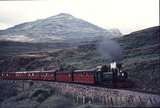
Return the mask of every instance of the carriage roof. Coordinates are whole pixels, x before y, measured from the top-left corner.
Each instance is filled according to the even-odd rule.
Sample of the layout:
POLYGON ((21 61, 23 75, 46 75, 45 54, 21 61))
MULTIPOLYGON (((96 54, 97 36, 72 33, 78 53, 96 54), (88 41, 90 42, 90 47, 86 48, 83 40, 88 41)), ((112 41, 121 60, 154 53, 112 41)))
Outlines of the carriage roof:
POLYGON ((86 70, 74 70, 74 72, 94 72, 96 70, 94 69, 90 69, 86 70))

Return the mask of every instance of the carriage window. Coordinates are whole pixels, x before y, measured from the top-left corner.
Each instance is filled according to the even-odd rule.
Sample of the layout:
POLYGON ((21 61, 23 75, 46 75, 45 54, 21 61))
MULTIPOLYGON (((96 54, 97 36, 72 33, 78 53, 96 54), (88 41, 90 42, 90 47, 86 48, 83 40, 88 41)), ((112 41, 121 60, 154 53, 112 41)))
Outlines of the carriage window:
POLYGON ((5 75, 8 76, 8 74, 5 75))
POLYGON ((86 73, 86 76, 89 76, 89 73, 86 73))
POLYGON ((47 72, 46 75, 47 77, 47 72))
POLYGON ((32 73, 32 76, 34 76, 34 73, 32 73))
POLYGON ((69 79, 71 76, 70 72, 68 75, 69 79))

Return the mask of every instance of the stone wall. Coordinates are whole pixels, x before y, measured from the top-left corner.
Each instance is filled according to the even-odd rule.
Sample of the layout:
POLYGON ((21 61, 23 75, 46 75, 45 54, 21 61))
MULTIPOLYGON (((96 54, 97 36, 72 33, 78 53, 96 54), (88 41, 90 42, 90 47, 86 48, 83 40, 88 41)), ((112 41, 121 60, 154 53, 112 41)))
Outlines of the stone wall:
POLYGON ((54 89, 56 95, 62 95, 72 99, 75 103, 80 104, 87 104, 85 103, 92 104, 99 104, 109 106, 127 106, 129 107, 134 106, 132 107, 138 106, 156 107, 160 106, 160 95, 156 95, 144 93, 137 92, 126 90, 113 89, 96 87, 90 86, 81 85, 73 84, 57 83, 53 83, 52 86, 54 89))
POLYGON ((48 87, 53 90, 53 95, 62 96, 64 96, 74 101, 74 103, 79 104, 91 104, 102 105, 106 105, 106 107, 112 107, 116 106, 123 107, 159 107, 160 105, 160 94, 158 95, 145 93, 132 91, 127 90, 117 89, 104 88, 92 86, 76 84, 62 83, 53 82, 39 81, 23 81, 17 80, 19 81, 6 81, 9 82, 14 83, 17 85, 16 87, 19 92, 21 91, 25 91, 31 89, 33 86, 33 88, 44 87, 42 88, 48 87))

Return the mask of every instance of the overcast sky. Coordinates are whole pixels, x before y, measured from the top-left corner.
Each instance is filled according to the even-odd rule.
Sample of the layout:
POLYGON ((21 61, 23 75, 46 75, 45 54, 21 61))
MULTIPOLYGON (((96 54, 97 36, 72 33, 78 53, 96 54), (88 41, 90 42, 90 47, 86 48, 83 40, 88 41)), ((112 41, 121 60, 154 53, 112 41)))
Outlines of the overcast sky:
POLYGON ((37 0, 32 1, 32 0, 27 1, 23 0, 22 1, 4 0, 0 0, 0 29, 4 29, 19 23, 36 20, 39 19, 44 18, 55 15, 61 13, 68 13, 78 18, 80 18, 87 21, 104 28, 107 29, 116 28, 120 29, 121 32, 126 34, 136 30, 142 29, 150 27, 159 25, 159 0, 39 0, 41 1, 37 0))

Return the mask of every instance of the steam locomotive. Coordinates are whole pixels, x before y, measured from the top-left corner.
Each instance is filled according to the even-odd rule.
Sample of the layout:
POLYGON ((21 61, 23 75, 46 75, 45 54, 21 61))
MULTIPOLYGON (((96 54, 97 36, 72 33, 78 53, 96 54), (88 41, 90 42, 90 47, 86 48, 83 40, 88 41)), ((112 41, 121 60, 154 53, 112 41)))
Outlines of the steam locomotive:
POLYGON ((122 65, 117 63, 116 66, 117 67, 111 68, 113 66, 109 64, 101 65, 103 66, 98 66, 94 69, 84 70, 74 70, 70 71, 59 69, 44 71, 32 71, 14 72, 4 72, 0 73, 0 79, 3 80, 34 80, 51 81, 61 82, 72 83, 89 84, 95 85, 98 84, 98 85, 103 84, 108 85, 110 84, 115 87, 120 86, 126 82, 127 78, 127 73, 122 71, 121 66, 122 65))

